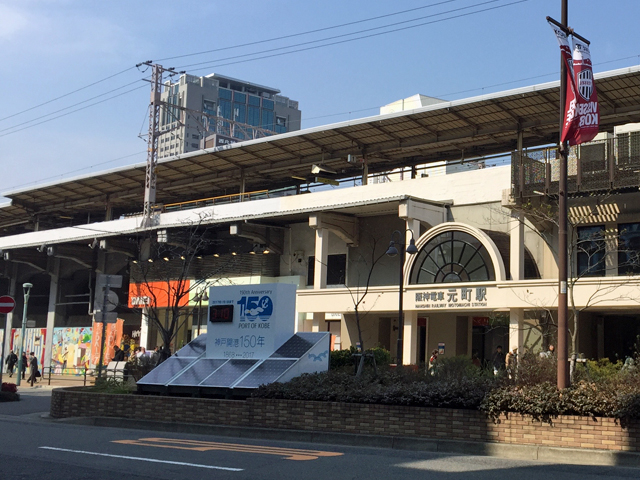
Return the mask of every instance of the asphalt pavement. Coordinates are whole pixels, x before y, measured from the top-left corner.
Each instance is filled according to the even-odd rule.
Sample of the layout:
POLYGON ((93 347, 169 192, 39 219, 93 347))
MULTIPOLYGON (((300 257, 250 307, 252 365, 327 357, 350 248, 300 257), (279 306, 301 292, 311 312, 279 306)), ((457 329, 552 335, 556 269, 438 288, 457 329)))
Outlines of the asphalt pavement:
POLYGON ((393 478, 399 480, 422 478, 444 480, 489 479, 513 477, 522 480, 546 480, 552 476, 562 476, 563 480, 627 479, 640 477, 637 468, 571 465, 483 456, 367 447, 360 445, 356 437, 350 444, 315 443, 259 438, 221 436, 202 432, 204 425, 197 429, 184 425, 177 431, 163 431, 141 428, 132 421, 129 428, 122 428, 124 420, 103 419, 102 426, 47 418, 51 389, 45 387, 21 388, 22 401, 0 403, 0 479, 5 480, 44 479, 59 480, 110 480, 114 478, 174 480, 221 479, 255 480, 268 479, 288 480, 363 479, 393 478))

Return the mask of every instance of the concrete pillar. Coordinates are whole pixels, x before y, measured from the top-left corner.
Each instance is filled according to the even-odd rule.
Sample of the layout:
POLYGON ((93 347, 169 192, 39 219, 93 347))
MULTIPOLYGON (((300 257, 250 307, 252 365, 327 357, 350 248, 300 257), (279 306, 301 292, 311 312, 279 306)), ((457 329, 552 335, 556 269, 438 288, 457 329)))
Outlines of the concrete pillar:
POLYGON ((512 280, 516 281, 524 279, 524 219, 521 213, 512 212, 509 224, 510 238, 510 263, 509 268, 512 280))
POLYGON ((418 346, 418 338, 417 315, 417 311, 405 311, 404 314, 403 351, 403 364, 407 365, 411 364, 416 365, 418 362, 417 358, 418 346))
POLYGON ((325 331, 325 315, 327 315, 323 312, 315 312, 311 315, 313 315, 311 330, 312 332, 316 332, 325 331))
MULTIPOLYGON (((413 231, 413 238, 417 241, 420 236, 420 231, 421 225, 420 220, 409 218, 406 221, 406 229, 413 231)), ((410 232, 406 232, 405 244, 408 246, 410 241, 412 237, 410 232)), ((407 256, 407 258, 411 256, 407 256)))
POLYGON ((509 344, 508 351, 512 350, 514 347, 518 347, 518 352, 522 353, 524 334, 524 309, 513 308, 510 310, 509 325, 509 344))
MULTIPOLYGON (((149 348, 149 307, 145 306, 142 311, 141 325, 140 330, 140 335, 139 344, 143 347, 148 350, 149 348)), ((155 348, 155 345, 152 347, 155 348)))
POLYGON ((59 275, 60 265, 60 258, 53 258, 50 276, 49 300, 47 317, 46 334, 46 341, 44 361, 44 368, 50 368, 51 364, 53 333, 55 325, 56 313, 56 306, 58 298, 59 275))
POLYGON ((314 282, 314 289, 326 289, 328 254, 328 250, 329 230, 325 228, 316 229, 315 248, 314 282))
MULTIPOLYGON (((1 367, 2 371, 6 371, 6 365, 5 361, 7 356, 9 353, 11 345, 11 337, 14 315, 14 311, 5 315, 5 322, 3 342, 4 342, 4 357, 1 359, 2 363, 1 367)), ((9 295, 16 300, 16 295, 18 275, 18 264, 14 262, 10 268, 10 280, 9 295)))

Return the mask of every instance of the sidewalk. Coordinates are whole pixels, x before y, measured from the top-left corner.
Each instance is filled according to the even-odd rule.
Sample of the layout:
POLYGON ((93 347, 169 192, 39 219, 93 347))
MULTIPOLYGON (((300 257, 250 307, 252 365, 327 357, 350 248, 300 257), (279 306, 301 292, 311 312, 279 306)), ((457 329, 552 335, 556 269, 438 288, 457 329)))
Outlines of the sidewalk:
MULTIPOLYGON (((30 389, 50 389, 62 387, 85 386, 85 376, 63 375, 51 375, 51 378, 47 377, 39 377, 33 387, 28 383, 27 378, 23 379, 18 389, 18 393, 23 393, 30 389)), ((2 381, 5 383, 16 384, 16 376, 9 377, 8 374, 3 374, 2 381)), ((86 376, 86 386, 94 385, 96 379, 92 376, 86 376)))

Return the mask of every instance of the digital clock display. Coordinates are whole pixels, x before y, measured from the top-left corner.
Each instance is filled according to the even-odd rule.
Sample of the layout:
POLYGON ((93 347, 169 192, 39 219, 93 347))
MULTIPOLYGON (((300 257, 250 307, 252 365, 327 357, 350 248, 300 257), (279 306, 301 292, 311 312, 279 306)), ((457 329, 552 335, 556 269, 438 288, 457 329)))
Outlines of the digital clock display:
POLYGON ((211 305, 209 308, 209 322, 216 323, 231 323, 233 320, 233 304, 228 304, 224 305, 211 305))

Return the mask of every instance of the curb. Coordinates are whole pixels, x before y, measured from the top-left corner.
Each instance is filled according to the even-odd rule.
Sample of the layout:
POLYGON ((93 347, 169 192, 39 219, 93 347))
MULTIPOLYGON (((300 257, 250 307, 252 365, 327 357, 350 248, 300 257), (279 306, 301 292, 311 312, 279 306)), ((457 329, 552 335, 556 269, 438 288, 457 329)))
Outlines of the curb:
POLYGON ((244 427, 163 422, 114 417, 78 417, 55 419, 46 414, 40 417, 55 422, 89 426, 132 429, 244 438, 352 446, 466 455, 491 456, 521 460, 534 460, 548 463, 586 465, 633 467, 640 468, 640 453, 603 450, 548 447, 532 445, 472 442, 410 437, 383 436, 328 432, 244 427))

